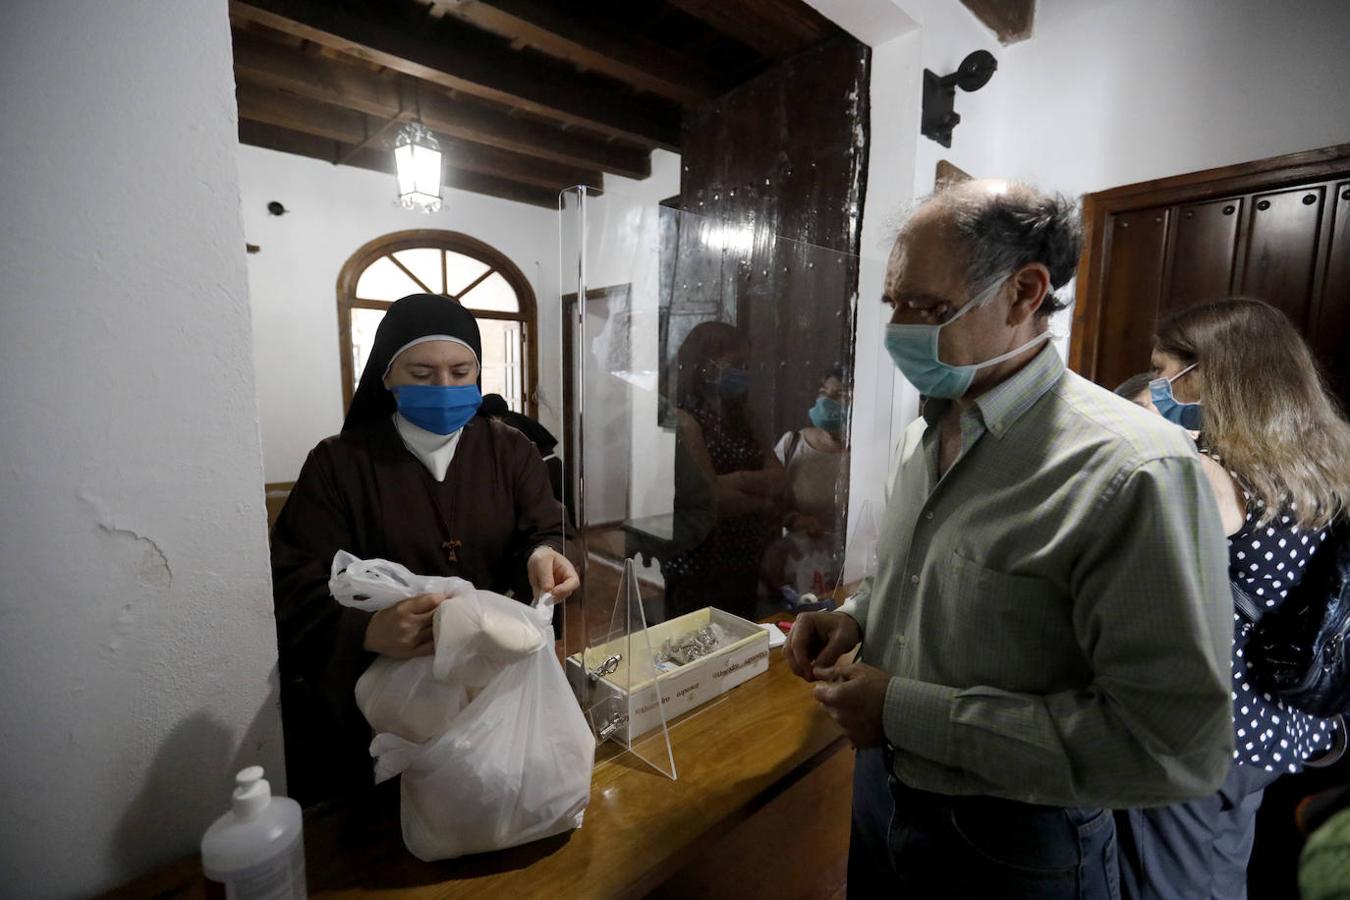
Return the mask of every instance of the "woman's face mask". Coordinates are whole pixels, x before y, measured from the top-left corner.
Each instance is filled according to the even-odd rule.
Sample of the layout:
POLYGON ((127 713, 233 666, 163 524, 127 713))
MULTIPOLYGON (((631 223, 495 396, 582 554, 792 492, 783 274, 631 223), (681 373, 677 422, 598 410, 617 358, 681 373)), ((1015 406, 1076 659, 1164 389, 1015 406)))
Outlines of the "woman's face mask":
POLYGON ((741 399, 748 393, 750 376, 747 369, 740 367, 725 367, 720 370, 714 383, 717 394, 725 399, 741 399))
POLYGON ((1162 377, 1152 380, 1149 385, 1151 399, 1159 414, 1169 421, 1191 431, 1200 431, 1203 420, 1203 405, 1197 402, 1183 403, 1175 399, 1172 388, 1172 383, 1197 367, 1198 363, 1193 363, 1171 377, 1162 377))
POLYGON ((434 385, 410 384, 391 387, 400 415, 419 428, 441 435, 449 435, 462 428, 477 412, 482 403, 481 393, 477 385, 434 385))
POLYGON ((823 430, 834 436, 842 435, 846 423, 848 412, 848 407, 836 400, 826 396, 820 396, 808 412, 809 419, 814 426, 823 430))

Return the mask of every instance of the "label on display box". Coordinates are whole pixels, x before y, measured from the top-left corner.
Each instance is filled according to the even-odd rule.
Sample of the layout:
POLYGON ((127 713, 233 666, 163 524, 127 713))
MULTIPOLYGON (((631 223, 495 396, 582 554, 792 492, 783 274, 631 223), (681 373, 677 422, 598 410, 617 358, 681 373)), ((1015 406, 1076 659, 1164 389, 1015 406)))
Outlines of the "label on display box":
MULTIPOLYGON (((645 643, 635 634, 631 643, 634 653, 658 652, 667 639, 714 624, 725 630, 731 641, 707 655, 683 665, 651 661, 645 671, 655 671, 667 725, 677 717, 713 700, 769 668, 769 634, 754 623, 714 608, 706 608, 648 628, 645 643)), ((660 726, 660 713, 648 679, 631 686, 637 703, 631 710, 628 724, 618 729, 616 736, 622 741, 637 738, 660 726)), ((611 691, 617 699, 626 699, 626 666, 613 675, 600 679, 599 691, 611 691)), ((623 651, 621 640, 590 649, 588 658, 602 660, 623 651)), ((580 666, 580 657, 574 656, 568 659, 569 666, 580 666)))

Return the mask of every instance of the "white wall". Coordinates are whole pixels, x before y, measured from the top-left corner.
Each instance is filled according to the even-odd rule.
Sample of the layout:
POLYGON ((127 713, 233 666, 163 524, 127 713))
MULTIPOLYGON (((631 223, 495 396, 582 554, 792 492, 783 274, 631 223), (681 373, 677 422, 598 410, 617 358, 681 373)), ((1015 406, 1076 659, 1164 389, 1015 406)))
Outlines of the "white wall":
POLYGON ((279 787, 284 783, 274 670, 276 654, 266 542, 251 335, 234 147, 235 111, 226 5, 215 0, 102 4, 55 0, 11 0, 0 12, 0 269, 4 303, 0 331, 0 573, 0 759, 0 894, 17 897, 89 895, 193 850, 203 829, 225 809, 236 766, 261 762, 279 787))
MULTIPOLYGON (((922 139, 919 166, 931 180, 932 162, 942 155, 974 174, 1009 175, 1073 195, 1146 180, 1350 141, 1350 58, 1345 43, 1350 34, 1350 5, 1340 0, 1185 0, 1039 0, 1033 39, 1001 49, 985 31, 983 44, 997 55, 1001 67, 987 86, 976 94, 957 93, 957 109, 966 120, 956 129, 951 153, 922 139)), ((939 64, 944 75, 970 50, 981 27, 967 15, 964 26, 925 31, 924 65, 939 64)))
POLYGON ((392 232, 420 228, 460 231, 486 242, 510 258, 530 280, 539 309, 540 420, 559 436, 558 212, 552 210, 447 188, 443 211, 429 215, 397 207, 393 176, 248 146, 237 146, 246 237, 262 249, 247 260, 254 324, 254 340, 265 471, 268 482, 294 481, 307 454, 320 440, 339 431, 343 416, 335 282, 344 263, 366 242, 392 232), (271 200, 280 201, 290 212, 278 217, 266 212, 271 200))
MULTIPOLYGON (((932 190, 937 160, 946 159, 973 175, 1017 178, 1071 196, 1135 182, 1350 141, 1350 55, 1343 46, 1350 29, 1350 5, 1340 0, 1184 0, 1039 0, 1033 38, 1006 48, 956 0, 810 0, 873 49, 871 146, 862 254, 884 258, 898 213, 915 197, 932 190), (919 135, 922 72, 925 67, 945 76, 976 48, 992 51, 1000 66, 987 86, 975 93, 956 92, 956 111, 962 116, 949 149, 919 135)), ((857 389, 851 518, 856 522, 861 502, 877 495, 887 469, 874 452, 889 410, 890 444, 917 412, 917 395, 877 349, 884 318, 868 297, 866 277, 858 317, 857 389)), ((1067 331, 1067 314, 1054 327, 1067 331)))

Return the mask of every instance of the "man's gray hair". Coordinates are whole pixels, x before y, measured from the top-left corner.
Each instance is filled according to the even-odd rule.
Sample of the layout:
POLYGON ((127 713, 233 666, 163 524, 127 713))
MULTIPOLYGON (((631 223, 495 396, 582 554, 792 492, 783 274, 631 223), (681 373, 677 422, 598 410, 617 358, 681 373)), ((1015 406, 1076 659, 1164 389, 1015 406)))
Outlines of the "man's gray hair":
POLYGON ((966 282, 973 289, 980 289, 1028 264, 1041 263, 1048 269, 1051 289, 1038 311, 1037 316, 1047 317, 1067 307, 1068 303, 1055 296, 1053 291, 1061 288, 1073 278, 1078 260, 1081 242, 1080 214, 1076 204, 1062 195, 1044 194, 1026 185, 1013 183, 1000 193, 957 184, 929 198, 942 206, 966 256, 966 282))

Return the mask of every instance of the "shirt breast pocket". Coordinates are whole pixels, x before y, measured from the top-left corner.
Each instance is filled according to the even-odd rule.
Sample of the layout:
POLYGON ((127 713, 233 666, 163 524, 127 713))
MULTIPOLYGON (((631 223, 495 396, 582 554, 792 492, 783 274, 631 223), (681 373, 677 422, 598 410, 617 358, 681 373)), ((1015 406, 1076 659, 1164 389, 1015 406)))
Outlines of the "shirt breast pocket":
POLYGON ((967 673, 968 682, 994 685, 1006 690, 1034 690, 1045 684, 1047 675, 1056 670, 1074 641, 1067 602, 1052 583, 1039 577, 1009 574, 985 567, 953 552, 943 573, 944 605, 955 632, 978 642, 981 651, 965 655, 973 670, 967 673))

